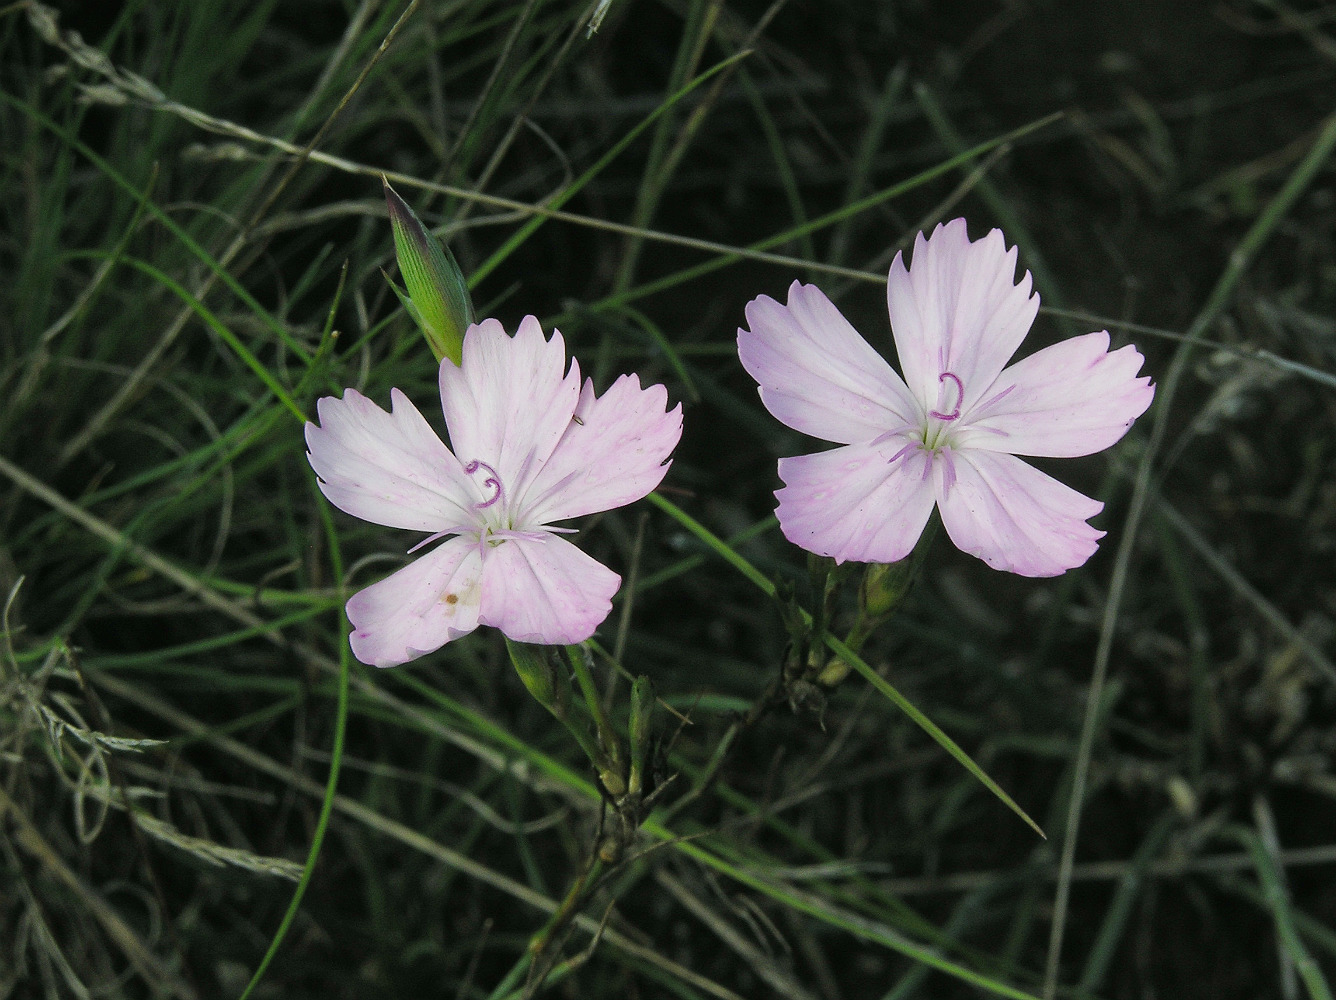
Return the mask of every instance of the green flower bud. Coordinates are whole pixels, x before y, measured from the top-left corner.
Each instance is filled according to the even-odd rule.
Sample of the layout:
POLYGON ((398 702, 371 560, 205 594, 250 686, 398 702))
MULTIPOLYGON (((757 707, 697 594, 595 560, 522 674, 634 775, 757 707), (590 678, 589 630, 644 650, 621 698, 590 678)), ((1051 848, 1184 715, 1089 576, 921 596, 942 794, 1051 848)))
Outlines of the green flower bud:
POLYGON ((936 534, 940 521, 935 511, 911 553, 905 558, 891 564, 868 564, 860 589, 860 616, 874 623, 889 616, 898 606, 912 587, 922 567, 923 562, 936 534))
POLYGON ((430 233, 410 207, 383 178, 385 194, 391 222, 399 268, 406 288, 406 293, 390 282, 402 304, 419 326, 438 361, 448 357, 456 366, 461 363, 463 334, 476 319, 466 282, 451 252, 430 233))
POLYGON ((610 761, 606 752, 594 740, 582 721, 572 717, 570 710, 572 691, 569 677, 564 668, 555 665, 548 654, 548 647, 516 642, 506 637, 505 642, 513 666, 527 689, 574 737, 598 772, 601 780, 610 795, 616 798, 625 793, 625 784, 614 761, 610 761))
POLYGON ((626 794, 627 788, 626 782, 618 770, 611 765, 606 765, 598 770, 599 779, 607 793, 614 799, 619 799, 626 794))
POLYGON ((556 668, 547 654, 546 647, 514 642, 507 638, 506 644, 513 666, 525 686, 540 704, 547 708, 558 720, 567 721, 571 694, 570 683, 564 671, 556 668))
POLYGON ((821 686, 832 688, 841 683, 851 672, 851 668, 849 664, 837 657, 827 662, 817 675, 816 682, 821 686))
POLYGON ((634 681, 631 693, 631 704, 628 725, 630 744, 631 763, 629 781, 629 791, 639 795, 644 789, 644 774, 653 732, 653 722, 656 705, 656 698, 653 684, 647 676, 641 675, 634 681))
POLYGON ((896 608, 907 593, 913 581, 915 568, 910 558, 891 564, 868 564, 860 590, 860 602, 867 617, 877 619, 884 617, 896 608))

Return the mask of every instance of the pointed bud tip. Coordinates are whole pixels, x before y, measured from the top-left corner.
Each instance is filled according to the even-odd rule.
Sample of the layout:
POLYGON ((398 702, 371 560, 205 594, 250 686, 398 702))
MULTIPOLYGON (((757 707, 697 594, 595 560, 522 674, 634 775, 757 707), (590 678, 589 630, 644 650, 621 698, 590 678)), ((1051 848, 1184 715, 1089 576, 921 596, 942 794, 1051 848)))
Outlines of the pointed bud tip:
POLYGON ((432 248, 430 242, 431 238, 425 226, 408 203, 390 186, 388 180, 382 176, 384 192, 389 215, 396 237, 408 237, 422 254, 429 256, 432 248))

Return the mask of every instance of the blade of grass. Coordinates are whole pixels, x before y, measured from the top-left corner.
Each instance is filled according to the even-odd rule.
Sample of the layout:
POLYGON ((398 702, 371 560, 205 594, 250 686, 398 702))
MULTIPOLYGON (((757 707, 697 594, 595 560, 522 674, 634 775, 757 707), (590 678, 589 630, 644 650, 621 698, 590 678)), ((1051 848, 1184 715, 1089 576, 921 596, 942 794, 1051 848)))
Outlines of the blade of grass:
MULTIPOLYGON (((798 181, 783 138, 758 88, 744 68, 738 75, 743 91, 752 107, 757 121, 761 128, 784 193, 793 228, 802 230, 808 220, 808 214, 803 201, 798 181)), ((798 238, 797 255, 804 260, 816 259, 816 250, 810 232, 804 232, 798 238)))
POLYGON ((51 845, 17 804, 0 787, 0 816, 8 816, 14 827, 13 840, 39 864, 44 872, 73 895, 120 950, 130 964, 151 988, 169 995, 194 1000, 198 995, 177 973, 162 963, 110 904, 62 860, 59 852, 51 845))
MULTIPOLYGON (((1041 828, 957 744, 910 702, 842 642, 828 633, 825 638, 826 644, 912 720, 1041 837, 1045 836, 1041 828)), ((684 527, 757 586, 766 596, 774 599, 777 593, 775 585, 721 539, 677 506, 656 493, 651 493, 648 499, 684 527)))
MULTIPOLYGON (((706 866, 795 910, 823 921, 852 935, 881 945, 984 991, 1013 1000, 1038 1000, 1034 995, 945 959, 934 950, 921 946, 880 923, 834 906, 797 888, 774 883, 749 868, 745 869, 726 862, 694 842, 678 840, 675 844, 676 849, 706 866)), ((665 838, 672 837, 669 831, 658 828, 650 821, 644 826, 647 831, 665 838)))
MULTIPOLYGON (((314 150, 308 156, 312 162, 378 182, 384 177, 399 187, 432 191, 472 203, 631 236, 719 255, 720 259, 670 275, 656 283, 627 291, 625 295, 599 301, 599 308, 608 308, 630 302, 744 259, 833 275, 857 281, 884 284, 885 275, 765 251, 769 247, 779 245, 849 218, 863 210, 910 191, 959 166, 988 153, 1058 119, 1056 113, 1037 120, 900 182, 793 230, 787 230, 748 247, 632 226, 561 210, 546 204, 526 202, 425 179, 314 150)), ((296 156, 303 149, 280 138, 260 133, 241 125, 165 101, 153 107, 225 136, 272 148, 296 156)))
POLYGON ((1241 599, 1251 606, 1267 623, 1311 665, 1316 668, 1330 680, 1336 683, 1336 665, 1311 641, 1233 567, 1214 548, 1171 504, 1156 491, 1151 495, 1155 503, 1155 511, 1241 599))
MULTIPOLYGON (((678 271, 619 294, 610 295, 588 305, 589 309, 609 308, 652 295, 746 259, 769 259, 757 256, 770 248, 821 230, 914 189, 1005 144, 1010 143, 1057 120, 1058 114, 1044 117, 997 138, 989 140, 886 188, 802 224, 765 238, 745 248, 727 248, 712 260, 678 271)), ((866 281, 885 282, 885 275, 871 275, 865 272, 802 261, 798 266, 866 281)))
MULTIPOLYGON (((288 907, 275 932, 266 951, 238 1000, 246 1000, 260 982, 291 927, 313 875, 332 813, 341 769, 349 707, 350 652, 347 643, 340 643, 336 708, 331 752, 326 783, 317 820, 301 875, 288 907)), ((334 579, 341 581, 345 579, 340 546, 328 503, 320 496, 313 480, 308 480, 325 533, 334 579)), ((340 592, 340 604, 344 595, 340 592)))
MULTIPOLYGON (((335 794, 332 801, 335 810, 372 830, 455 869, 541 912, 550 913, 556 911, 557 902, 445 845, 344 795, 335 794)), ((311 798, 323 801, 327 789, 311 779, 275 761, 239 740, 215 735, 209 727, 153 695, 112 676, 99 675, 94 678, 97 685, 157 716, 175 730, 200 736, 217 749, 252 768, 311 798)), ((736 993, 679 964, 612 928, 604 928, 603 938, 615 947, 667 971, 720 1000, 742 1000, 736 993)), ((586 931, 593 933, 599 926, 592 918, 580 914, 575 919, 586 931)), ((1018 1000, 1034 1000, 1021 994, 1018 1000)))
POLYGON ((1277 866, 1272 855, 1257 832, 1247 827, 1231 826, 1222 830, 1222 834, 1236 840, 1243 845, 1252 859, 1266 906, 1272 917, 1281 949, 1299 975, 1311 1000, 1332 1000, 1333 994, 1319 966, 1310 953, 1295 929, 1293 913, 1281 870, 1277 866))
MULTIPOLYGON (((1034 276, 1035 287, 1042 297, 1060 310, 1063 306, 1063 300, 1057 280, 1021 218, 1012 208, 1015 200, 999 190, 995 183, 986 177, 978 178, 976 189, 1007 235, 1020 248, 1028 266, 1034 276)), ((912 88, 916 100, 936 135, 950 153, 959 154, 966 146, 965 141, 956 130, 927 84, 917 81, 912 88)), ((1064 336, 1071 337, 1080 332, 1067 322, 1060 311, 1055 313, 1063 327, 1064 336)))
MULTIPOLYGON (((218 335, 294 417, 305 424, 307 417, 288 392, 269 371, 266 367, 210 309, 178 282, 150 263, 130 256, 124 256, 120 259, 125 264, 138 270, 150 277, 177 296, 193 314, 218 335)), ((100 260, 104 255, 97 253, 88 255, 100 260)))
MULTIPOLYGON (((564 204, 600 173, 661 116, 712 77, 725 70, 749 54, 745 51, 716 64, 671 96, 629 131, 594 163, 551 200, 551 206, 554 210, 564 204)), ((546 220, 545 214, 536 213, 534 217, 510 237, 469 275, 469 287, 473 289, 535 232, 546 220)))
POLYGON ((1044 832, 1034 820, 946 734, 846 645, 833 635, 827 634, 825 638, 827 646, 909 717, 949 754, 1042 838, 1046 838, 1044 832))
MULTIPOLYGON (((1296 908, 1291 908, 1289 916, 1296 931, 1327 954, 1332 959, 1336 959, 1336 931, 1296 908)), ((1265 890, 1244 879, 1222 874, 1215 879, 1216 883, 1231 893, 1241 896, 1260 908, 1268 908, 1265 890)), ((1251 855, 1246 854, 1239 868, 1247 867, 1256 870, 1256 864, 1251 855)), ((1282 864, 1286 863, 1284 856, 1276 860, 1282 864)))
MULTIPOLYGON (((680 162, 683 149, 694 138, 695 128, 683 125, 675 115, 664 115, 653 132, 631 215, 631 226, 646 229, 656 212, 666 186, 680 162), (676 142, 672 149, 669 144, 675 138, 676 142)), ((720 4, 715 0, 689 0, 684 13, 682 30, 665 86, 666 94, 671 95, 686 86, 697 71, 718 15, 720 4)), ((612 285, 614 290, 621 291, 630 286, 644 241, 631 236, 625 242, 612 285)), ((691 121, 697 125, 717 97, 721 86, 730 74, 720 77, 703 100, 691 121)))
POLYGON ((645 314, 631 306, 624 306, 617 311, 627 316, 649 336, 677 375, 689 399, 693 402, 700 402, 701 395, 681 355, 660 327, 645 314))
MULTIPOLYGON (((246 246, 251 232, 282 194, 378 63, 422 1, 411 0, 335 108, 274 185, 265 185, 263 200, 215 264, 207 253, 200 258, 213 266, 195 294, 201 300, 219 279, 237 291, 258 316, 269 317, 226 271, 246 246)), ((159 342, 141 362, 132 376, 65 446, 58 461, 60 465, 66 464, 95 438, 107 421, 117 412, 183 325, 190 313, 185 309, 168 328, 159 342)), ((53 130, 115 180, 121 180, 110 165, 38 111, 0 91, 0 97, 53 130)), ((134 74, 122 78, 151 101, 161 97, 160 91, 134 74)), ((302 347, 291 341, 283 326, 275 321, 272 330, 304 361, 310 361, 302 347)), ((74 35, 52 42, 73 47, 82 43, 74 35)), ((103 56, 98 65, 106 65, 116 75, 115 67, 103 56)), ((166 217, 150 206, 160 220, 166 217)))
MULTIPOLYGON (((647 574, 636 582, 636 593, 642 593, 696 569, 707 561, 707 556, 703 554, 692 554, 653 574, 647 574)), ((724 544, 731 549, 778 527, 778 521, 772 514, 732 536, 724 544)))
MULTIPOLYGON (((957 940, 965 935, 970 926, 978 920, 978 911, 988 898, 997 894, 1001 886, 979 886, 957 904, 943 929, 943 935, 957 940)), ((908 1000, 918 993, 929 972, 928 966, 919 965, 909 971, 897 984, 884 994, 881 1000, 908 1000)))
POLYGON ((1155 526, 1160 550, 1177 604, 1186 626, 1189 661, 1188 665, 1190 732, 1188 770, 1194 784, 1200 779, 1206 766, 1211 720, 1210 662, 1208 655, 1210 632, 1204 610, 1197 593, 1197 584, 1176 537, 1157 507, 1155 526))
MULTIPOLYGON (((773 886, 751 872, 725 862, 697 845, 677 839, 673 833, 649 821, 644 828, 647 832, 674 843, 675 848, 786 905, 796 904, 802 912, 902 953, 998 995, 1019 1000, 1034 1000, 1033 996, 947 960, 877 922, 826 906, 825 902, 789 888, 773 886)), ((398 831, 407 842, 443 859, 448 851, 449 863, 499 887, 530 901, 531 890, 503 878, 464 856, 436 844, 407 827, 384 819, 360 804, 336 797, 335 806, 363 821, 398 831)), ((228 602, 139 545, 121 539, 125 552, 159 572, 201 593, 206 602, 251 624, 257 623, 255 616, 228 602)), ((598 796, 592 784, 475 714, 468 713, 516 749, 523 758, 539 763, 542 770, 593 802, 598 796)), ((96 683, 149 709, 178 728, 199 733, 204 727, 162 702, 109 675, 98 674, 96 683)), ((245 761, 272 774, 277 765, 232 739, 216 738, 214 743, 234 753, 243 752, 245 761)), ((0 458, 0 471, 45 499, 50 490, 0 458)), ((115 531, 76 507, 69 512, 72 518, 101 534, 116 536, 115 531)), ((323 796, 324 790, 310 780, 282 768, 286 782, 312 794, 323 796)), ((419 682, 417 689, 439 703, 450 701, 441 693, 419 682)), ((373 696, 383 695, 373 686, 359 682, 357 686, 373 696)), ((73 506, 56 495, 50 500, 64 509, 73 506)), ((319 657, 310 660, 325 669, 337 669, 319 657)), ((411 680, 402 670, 396 677, 411 680)), ((556 903, 547 901, 549 913, 556 903)))
MULTIPOLYGON (((668 178, 674 174, 709 113, 721 95, 725 85, 739 66, 736 58, 747 54, 753 49, 768 26, 788 0, 773 0, 748 32, 736 56, 729 60, 726 70, 719 76, 678 132, 675 142, 661 163, 656 163, 652 172, 647 174, 646 181, 653 180, 646 186, 633 223, 647 224, 651 214, 661 197, 668 178)), ((630 281, 641 242, 638 237, 629 241, 626 251, 628 263, 620 269, 617 280, 613 286, 614 295, 625 291, 624 284, 630 281)), ((702 47, 724 7, 721 0, 710 0, 699 42, 702 47)))
POLYGON ((101 173, 144 206, 154 219, 182 243, 191 254, 244 303, 252 314, 304 362, 309 360, 306 349, 293 338, 285 326, 267 310, 227 271, 224 262, 216 259, 137 186, 107 161, 65 128, 34 107, 0 89, 0 100, 24 114, 88 160, 101 173))
POLYGON ((775 598, 777 593, 775 585, 763 574, 725 542, 680 508, 655 491, 648 495, 648 500, 675 520, 760 589, 767 597, 775 598))
POLYGON ((1070 794, 1048 951, 1043 991, 1045 1000, 1055 997, 1070 888, 1071 874, 1080 823, 1086 778, 1095 734, 1096 705, 1108 671, 1115 628, 1128 581, 1132 553, 1151 490, 1152 471, 1168 433, 1169 416, 1176 393, 1198 341, 1228 303, 1251 262, 1336 149, 1336 114, 1328 117, 1307 154, 1245 234, 1174 355, 1164 379, 1158 385, 1150 437, 1139 464, 1115 559, 1101 626, 1084 720, 1078 746, 1074 785, 1070 794))
MULTIPOLYGON (((829 907, 822 901, 795 890, 770 885, 766 880, 721 859, 702 848, 676 838, 672 832, 650 822, 645 829, 713 868, 786 904, 797 901, 801 910, 830 924, 900 952, 996 994, 1018 1000, 1033 1000, 1032 996, 946 960, 879 923, 829 907)), ((599 800, 592 784, 481 717, 459 706, 459 710, 543 771, 592 802, 599 800)), ((204 728, 173 708, 141 692, 133 692, 137 701, 178 727, 195 733, 204 728)), ((449 863, 509 891, 510 880, 498 884, 487 869, 451 850, 449 863)), ((450 698, 402 672, 395 674, 438 704, 451 704, 450 698)), ((380 828, 402 829, 413 845, 432 850, 435 856, 442 857, 436 846, 418 833, 388 820, 380 828)), ((335 805, 367 822, 381 822, 382 818, 359 804, 337 798, 335 805)), ((110 676, 99 674, 98 683, 126 697, 134 688, 110 676)), ((235 745, 247 754, 248 761, 264 771, 266 759, 240 744, 235 745)), ((284 769, 288 783, 319 788, 315 783, 284 769)), ((367 693, 380 694, 374 687, 366 687, 367 693)), ((230 746, 236 741, 222 741, 230 746)))
POLYGON ((1092 993, 1100 989, 1107 974, 1150 867, 1163 848, 1178 819, 1171 811, 1166 811, 1154 824, 1123 871, 1116 890, 1088 955, 1077 989, 1092 993))
MULTIPOLYGON (((908 76, 908 63, 902 60, 889 71, 881 91, 872 99, 866 127, 853 160, 841 204, 850 203, 863 196, 871 174, 875 158, 882 144, 892 111, 898 104, 908 76)), ((828 254, 831 263, 842 264, 846 258, 850 244, 852 219, 844 219, 831 235, 828 254)))

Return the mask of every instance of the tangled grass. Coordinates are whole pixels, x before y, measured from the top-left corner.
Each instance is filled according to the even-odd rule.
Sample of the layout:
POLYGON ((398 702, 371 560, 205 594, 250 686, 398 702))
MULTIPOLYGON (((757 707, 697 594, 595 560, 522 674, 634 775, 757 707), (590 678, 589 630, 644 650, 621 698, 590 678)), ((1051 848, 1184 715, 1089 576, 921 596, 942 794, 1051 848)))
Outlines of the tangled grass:
POLYGON ((591 34, 596 4, 286 0, 47 6, 27 0, 0 8, 0 597, 0 997, 520 996, 539 989, 574 997, 1329 997, 1336 964, 1336 586, 1336 173, 1336 9, 1329 4, 970 5, 613 0, 591 34), (854 675, 817 704, 780 705, 739 726, 786 660, 783 598, 807 596, 808 567, 772 520, 775 459, 803 443, 764 414, 733 348, 745 301, 800 278, 820 284, 864 332, 885 331, 885 269, 919 229, 960 214, 1017 242, 1046 305, 1030 345, 1101 327, 1139 345, 1159 386, 1154 409, 1114 452, 1077 463, 1072 485, 1105 501, 1103 550, 1084 568, 1047 582, 1003 577, 938 543, 902 613, 862 650, 877 675, 940 726, 1046 831, 1043 841, 877 688, 854 675), (435 366, 381 274, 392 259, 382 174, 451 242, 482 314, 558 326, 599 386, 632 369, 686 404, 686 433, 659 501, 582 524, 582 544, 626 578, 594 667, 622 726, 628 672, 652 676, 662 698, 657 780, 669 782, 630 855, 601 878, 541 954, 530 947, 589 864, 604 803, 576 748, 517 682, 498 636, 483 632, 405 667, 377 673, 350 660, 341 608, 350 591, 385 573, 386 532, 331 511, 314 487, 300 432, 316 398, 353 386, 384 404, 391 385, 429 401, 435 366))

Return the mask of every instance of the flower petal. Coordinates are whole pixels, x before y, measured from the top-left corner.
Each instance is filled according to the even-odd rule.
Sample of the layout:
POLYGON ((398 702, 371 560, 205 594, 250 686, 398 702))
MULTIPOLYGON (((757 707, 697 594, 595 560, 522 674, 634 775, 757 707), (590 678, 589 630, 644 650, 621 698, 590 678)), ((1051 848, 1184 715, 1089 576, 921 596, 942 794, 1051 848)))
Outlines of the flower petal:
POLYGON ((1103 509, 1103 504, 1084 496, 1011 455, 978 451, 951 451, 942 451, 943 479, 938 500, 944 525, 953 543, 963 551, 976 556, 993 568, 1032 577, 1055 576, 1083 564, 1097 549, 1097 540, 1105 534, 1085 522, 1103 509))
POLYGON ((1048 457, 1075 457, 1094 453, 1113 445, 1149 406, 1155 393, 1148 376, 1137 376, 1144 359, 1131 344, 1109 353, 1109 333, 1103 331, 1065 340, 1041 350, 1004 370, 979 408, 965 414, 957 441, 960 446, 1022 455, 1048 457))
POLYGON ((482 606, 479 622, 496 627, 514 641, 548 644, 567 644, 587 640, 611 611, 611 599, 620 585, 622 578, 565 540, 550 534, 543 538, 510 538, 486 551, 482 588, 482 606))
POLYGON ((930 237, 917 236, 911 265, 907 270, 899 253, 893 261, 888 278, 888 304, 892 329, 905 381, 927 411, 958 404, 963 412, 969 410, 984 394, 1025 337, 1038 311, 1039 297, 1031 294, 1031 278, 1028 271, 1014 284, 1017 248, 1007 250, 1001 230, 993 230, 980 241, 970 242, 963 218, 936 227, 930 237), (947 371, 958 377, 963 388, 963 399, 960 390, 940 378, 947 371))
POLYGON ((903 382, 882 357, 855 330, 818 287, 792 282, 786 306, 762 294, 745 307, 749 329, 738 329, 738 352, 743 366, 759 384, 760 395, 767 409, 784 424, 815 437, 844 444, 871 440, 887 431, 919 422, 919 408, 903 382))
POLYGON ((889 563, 907 557, 920 537, 933 507, 935 495, 931 474, 932 458, 909 438, 897 437, 877 445, 855 444, 820 453, 779 460, 779 474, 787 486, 775 493, 780 503, 776 512, 786 538, 808 551, 846 561, 889 563))
POLYGON ((393 388, 391 414, 355 390, 346 388, 343 398, 323 397, 317 403, 320 424, 306 423, 307 456, 325 496, 341 510, 373 523, 408 529, 438 531, 477 520, 470 508, 473 490, 458 462, 405 395, 393 388))
POLYGON ((642 498, 658 485, 669 468, 665 461, 680 439, 682 423, 681 405, 666 413, 667 391, 661 384, 642 389, 637 375, 623 375, 600 397, 595 397, 592 379, 585 382, 574 416, 546 464, 533 479, 529 492, 520 502, 519 522, 536 525, 620 507, 642 498))
POLYGON ((456 536, 381 581, 355 594, 347 603, 346 611, 353 628, 349 641, 355 656, 365 664, 381 667, 395 666, 416 658, 474 630, 478 624, 481 593, 482 559, 476 539, 456 536))
MULTIPOLYGON (((568 427, 580 393, 579 366, 572 360, 568 374, 562 375, 566 363, 563 337, 557 331, 546 341, 537 319, 526 315, 513 339, 507 334, 499 321, 491 318, 468 328, 464 339, 462 364, 458 367, 444 361, 439 369, 442 404, 452 444, 462 463, 483 462, 498 473, 504 491, 508 497, 521 496, 568 427)), ((478 500, 489 500, 493 494, 479 487, 478 500)))

